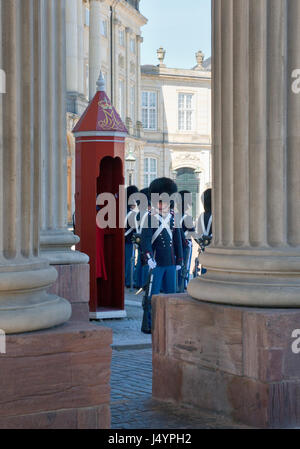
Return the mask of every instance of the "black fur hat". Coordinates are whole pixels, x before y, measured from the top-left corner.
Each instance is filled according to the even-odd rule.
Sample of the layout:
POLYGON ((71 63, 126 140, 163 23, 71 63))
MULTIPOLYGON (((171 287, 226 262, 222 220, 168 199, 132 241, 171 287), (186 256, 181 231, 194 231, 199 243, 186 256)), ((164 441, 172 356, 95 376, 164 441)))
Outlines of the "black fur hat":
POLYGON ((149 193, 150 195, 154 193, 158 194, 160 195, 164 193, 170 195, 170 196, 175 193, 177 192, 177 186, 173 180, 169 178, 163 177, 162 178, 158 178, 152 181, 149 187, 149 193))
POLYGON ((151 204, 149 189, 148 186, 147 188, 141 189, 140 192, 141 193, 145 195, 146 195, 146 196, 148 200, 148 205, 151 204))
POLYGON ((148 187, 146 188, 142 189, 141 188, 140 193, 142 193, 148 197, 149 199, 149 188, 148 187))
POLYGON ((127 200, 128 200, 131 195, 138 192, 139 191, 137 187, 138 186, 132 185, 130 186, 128 186, 126 190, 127 200))
POLYGON ((206 190, 205 190, 203 194, 203 204, 205 212, 210 212, 211 214, 211 207, 212 209, 211 201, 211 197, 212 189, 210 188, 206 190))
POLYGON ((129 205, 129 200, 130 196, 136 193, 138 193, 138 188, 134 185, 130 185, 132 186, 128 186, 126 190, 127 202, 127 207, 134 205, 135 205, 135 201, 131 201, 129 205))

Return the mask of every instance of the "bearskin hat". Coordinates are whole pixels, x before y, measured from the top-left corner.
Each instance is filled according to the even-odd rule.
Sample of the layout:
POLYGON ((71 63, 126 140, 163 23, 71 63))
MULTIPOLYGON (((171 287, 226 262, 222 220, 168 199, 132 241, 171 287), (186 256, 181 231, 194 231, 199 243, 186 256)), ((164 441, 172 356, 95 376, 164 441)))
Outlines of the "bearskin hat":
POLYGON ((150 204, 151 203, 150 198, 149 188, 147 187, 148 188, 141 189, 140 192, 141 193, 145 195, 146 195, 147 199, 148 199, 148 204, 150 204))
POLYGON ((192 195, 190 191, 186 190, 183 190, 179 192, 179 194, 181 198, 181 206, 182 210, 181 211, 183 215, 185 212, 184 208, 192 205, 192 195))
POLYGON ((154 193, 158 194, 160 195, 164 193, 169 195, 170 196, 178 191, 177 186, 173 180, 169 178, 163 177, 159 178, 152 181, 149 187, 149 193, 150 195, 154 193))
POLYGON ((203 204, 205 212, 207 212, 211 213, 211 197, 212 189, 210 188, 206 190, 205 190, 202 197, 203 204))
POLYGON ((138 188, 134 185, 130 185, 132 186, 128 186, 126 190, 127 202, 128 207, 129 205, 133 205, 134 203, 133 204, 129 204, 129 200, 130 196, 136 193, 138 193, 138 188))
POLYGON ((130 186, 128 186, 126 190, 127 200, 128 200, 131 195, 138 192, 139 191, 137 187, 138 186, 132 185, 130 186))

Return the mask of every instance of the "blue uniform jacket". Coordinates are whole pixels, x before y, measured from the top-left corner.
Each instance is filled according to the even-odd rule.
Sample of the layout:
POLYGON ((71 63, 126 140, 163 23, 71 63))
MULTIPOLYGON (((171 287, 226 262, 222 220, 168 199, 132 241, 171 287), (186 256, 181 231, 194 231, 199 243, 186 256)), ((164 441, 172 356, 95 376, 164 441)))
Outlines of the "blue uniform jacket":
MULTIPOLYGON (((138 216, 136 215, 138 214, 134 211, 132 211, 130 218, 130 220, 127 219, 125 227, 125 242, 128 243, 132 243, 131 239, 132 239, 133 234, 136 232, 136 228, 134 227, 133 229, 130 225, 130 222, 132 225, 134 221, 134 217, 138 216)), ((127 213, 131 212, 131 211, 128 207, 127 213)))
POLYGON ((141 235, 141 250, 146 263, 148 253, 155 260, 158 266, 182 265, 183 257, 183 250, 180 229, 175 227, 174 216, 172 212, 169 225, 172 233, 172 240, 167 230, 164 228, 152 244, 152 238, 160 224, 159 220, 149 213, 148 220, 148 227, 143 227, 141 235), (155 227, 150 227, 152 223, 155 227))

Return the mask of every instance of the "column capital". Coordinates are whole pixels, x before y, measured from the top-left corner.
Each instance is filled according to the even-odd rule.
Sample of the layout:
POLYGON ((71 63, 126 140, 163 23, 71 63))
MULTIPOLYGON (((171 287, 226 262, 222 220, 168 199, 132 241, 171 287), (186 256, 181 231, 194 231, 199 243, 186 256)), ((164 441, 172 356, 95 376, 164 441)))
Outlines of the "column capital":
POLYGON ((141 35, 136 35, 137 42, 142 43, 143 43, 144 39, 141 35))
POLYGON ((131 34, 133 32, 132 28, 128 27, 127 28, 126 26, 125 31, 127 34, 131 34))

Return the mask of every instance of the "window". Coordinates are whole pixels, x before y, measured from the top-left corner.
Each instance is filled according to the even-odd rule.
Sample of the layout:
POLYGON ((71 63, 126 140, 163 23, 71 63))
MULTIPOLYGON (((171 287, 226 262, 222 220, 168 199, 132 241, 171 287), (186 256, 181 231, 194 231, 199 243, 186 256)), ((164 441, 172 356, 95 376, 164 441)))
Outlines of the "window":
POLYGON ((130 51, 133 53, 135 53, 135 40, 136 39, 132 38, 130 40, 130 51))
POLYGON ((124 47, 125 45, 125 33, 124 29, 120 29, 119 32, 119 44, 124 47))
POLYGON ((102 36, 107 37, 107 21, 105 20, 101 20, 100 27, 100 31, 102 36))
POLYGON ((85 25, 88 26, 89 26, 90 18, 90 12, 89 8, 85 7, 85 25))
POLYGON ((157 126, 157 96, 156 92, 155 92, 146 91, 142 92, 142 118, 143 128, 145 129, 152 130, 156 130, 157 126))
POLYGON ((178 129, 188 131, 192 130, 192 117, 193 113, 192 104, 193 94, 189 94, 181 93, 178 96, 178 129))
POLYGON ((124 121, 124 80, 119 80, 119 114, 123 121, 124 121))
POLYGON ((144 188, 149 187, 149 186, 152 181, 157 178, 157 159, 153 158, 145 158, 144 161, 144 188))
POLYGON ((130 88, 130 117, 133 123, 134 123, 135 119, 135 88, 136 87, 132 86, 130 88))

